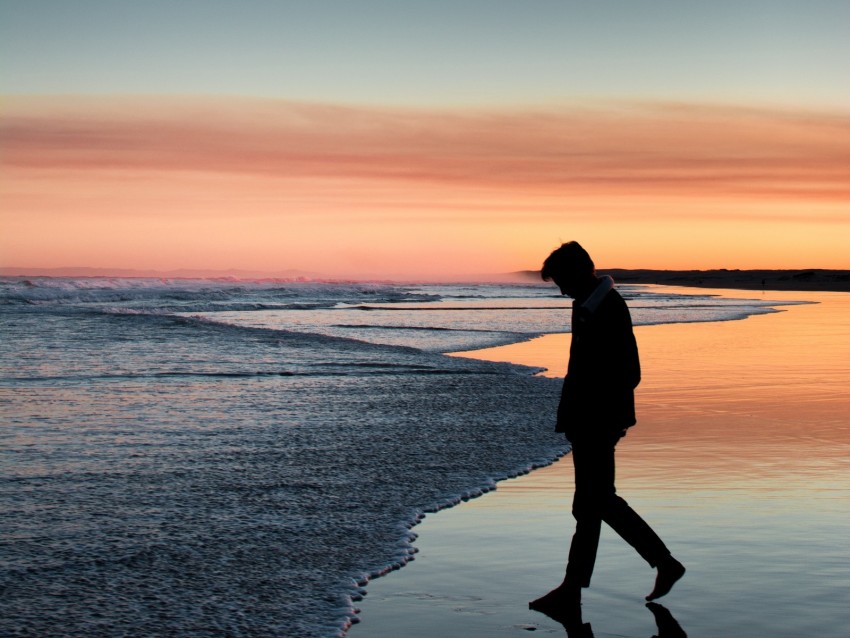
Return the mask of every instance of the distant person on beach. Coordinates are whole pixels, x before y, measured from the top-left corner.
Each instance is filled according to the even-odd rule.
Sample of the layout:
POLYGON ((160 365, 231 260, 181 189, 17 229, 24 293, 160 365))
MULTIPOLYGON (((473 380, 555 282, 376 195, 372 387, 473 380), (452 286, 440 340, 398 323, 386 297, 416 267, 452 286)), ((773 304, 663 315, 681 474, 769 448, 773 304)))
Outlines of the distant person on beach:
POLYGON ((645 598, 650 601, 665 596, 685 572, 684 566, 676 560, 656 533, 615 491, 615 446, 635 422, 634 389, 640 381, 640 363, 629 310, 610 277, 597 277, 591 256, 576 242, 568 242, 552 252, 542 266, 541 277, 557 285, 562 293, 573 298, 572 336, 568 369, 557 414, 556 432, 564 432, 571 444, 575 475, 575 489, 572 512, 576 520, 576 529, 570 548, 565 578, 562 584, 544 596, 529 603, 530 608, 550 613, 580 612, 581 589, 589 587, 597 553, 602 521, 607 523, 657 571, 654 590, 645 598))

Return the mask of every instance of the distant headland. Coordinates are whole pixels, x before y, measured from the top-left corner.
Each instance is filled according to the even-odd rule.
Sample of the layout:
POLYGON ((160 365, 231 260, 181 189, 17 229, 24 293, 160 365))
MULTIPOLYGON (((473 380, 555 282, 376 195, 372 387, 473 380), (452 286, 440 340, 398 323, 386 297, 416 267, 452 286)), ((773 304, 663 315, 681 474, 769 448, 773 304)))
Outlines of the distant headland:
MULTIPOLYGON (((850 270, 805 269, 801 270, 743 270, 735 269, 689 270, 618 269, 598 269, 599 274, 610 275, 617 282, 624 284, 656 284, 660 285, 755 290, 824 291, 850 292, 850 270)), ((522 274, 530 279, 539 279, 539 273, 535 271, 526 271, 522 274)))
MULTIPOLYGON (((600 268, 597 273, 612 276, 616 282, 624 284, 652 284, 674 286, 755 290, 821 291, 850 292, 850 270, 809 269, 759 270, 724 269, 702 270, 610 269, 600 268)), ((539 271, 529 270, 497 274, 460 274, 454 277, 399 277, 372 275, 341 278, 320 273, 297 270, 283 270, 274 272, 242 270, 191 270, 187 269, 164 271, 81 267, 69 268, 25 268, 0 266, 0 277, 139 278, 269 280, 315 282, 354 281, 397 282, 434 282, 438 283, 459 282, 532 282, 541 283, 539 271)))

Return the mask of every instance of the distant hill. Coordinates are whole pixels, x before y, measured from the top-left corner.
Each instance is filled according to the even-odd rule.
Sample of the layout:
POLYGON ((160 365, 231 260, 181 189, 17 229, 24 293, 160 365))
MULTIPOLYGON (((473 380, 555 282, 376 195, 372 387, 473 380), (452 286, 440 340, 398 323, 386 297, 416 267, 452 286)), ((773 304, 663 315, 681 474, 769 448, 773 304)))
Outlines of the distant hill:
MULTIPOLYGON (((598 269, 598 273, 610 275, 619 283, 648 284, 713 288, 725 288, 755 290, 827 291, 850 292, 850 270, 807 269, 803 270, 730 270, 726 269, 706 270, 677 270, 621 269, 598 269)), ((516 274, 528 280, 539 281, 539 271, 523 271, 516 274)))
MULTIPOLYGON (((660 285, 757 290, 821 291, 850 292, 850 270, 807 269, 803 270, 730 270, 726 269, 706 270, 598 269, 598 273, 610 275, 621 284, 656 284, 660 285)), ((0 267, 0 276, 27 277, 128 277, 178 279, 230 278, 256 280, 268 279, 318 281, 338 279, 318 273, 291 269, 276 271, 182 269, 166 271, 80 267, 43 268, 0 267)), ((507 283, 512 282, 525 282, 542 283, 538 271, 517 271, 511 273, 464 275, 453 278, 440 278, 440 282, 446 283, 450 281, 507 283)), ((407 281, 403 279, 376 276, 365 279, 385 281, 407 281)), ((364 280, 357 277, 352 280, 364 280)))

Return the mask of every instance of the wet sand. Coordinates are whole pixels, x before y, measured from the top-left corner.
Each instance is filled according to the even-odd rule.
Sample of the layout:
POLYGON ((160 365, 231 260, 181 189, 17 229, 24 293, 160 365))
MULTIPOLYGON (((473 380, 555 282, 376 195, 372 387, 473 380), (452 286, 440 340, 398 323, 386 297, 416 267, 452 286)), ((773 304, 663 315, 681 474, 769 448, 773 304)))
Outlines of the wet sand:
MULTIPOLYGON (((766 292, 766 299, 812 300, 818 304, 787 307, 787 311, 733 322, 638 327, 636 331, 645 375, 637 396, 639 422, 618 447, 618 490, 654 526, 676 556, 686 564, 689 572, 661 602, 684 632, 661 632, 661 636, 754 638, 845 637, 850 621, 850 297, 845 293, 766 292)), ((572 491, 571 457, 567 456, 556 464, 499 484, 495 492, 426 518, 417 531, 418 559, 403 569, 369 583, 359 622, 348 632, 353 638, 426 637, 459 638, 565 634, 564 627, 526 605, 561 581, 573 523, 569 510, 572 491)), ((593 584, 584 594, 583 615, 596 636, 650 637, 660 633, 642 598, 651 590, 655 574, 620 538, 604 527, 593 584)), ((465 354, 547 368, 550 376, 564 375, 570 335, 549 335, 526 343, 465 354)), ((747 297, 762 293, 723 290, 724 296, 747 297)))

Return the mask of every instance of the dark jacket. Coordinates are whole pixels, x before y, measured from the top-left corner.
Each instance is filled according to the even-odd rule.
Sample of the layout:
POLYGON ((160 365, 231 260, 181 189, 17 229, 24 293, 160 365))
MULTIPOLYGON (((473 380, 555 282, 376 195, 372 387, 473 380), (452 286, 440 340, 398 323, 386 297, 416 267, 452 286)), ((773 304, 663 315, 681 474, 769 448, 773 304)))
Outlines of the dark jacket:
POLYGON ((638 351, 628 307, 618 292, 612 288, 604 297, 594 312, 575 301, 573 305, 573 321, 569 363, 558 411, 558 423, 555 431, 565 432, 570 440, 583 434, 620 432, 636 423, 634 396, 634 388, 639 384, 641 375, 638 351))

